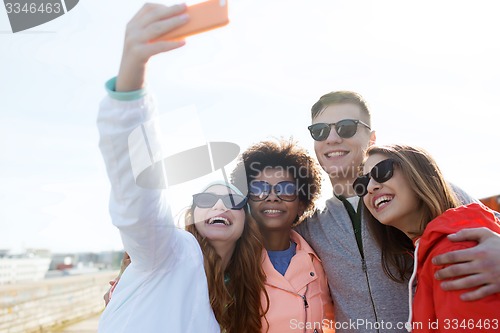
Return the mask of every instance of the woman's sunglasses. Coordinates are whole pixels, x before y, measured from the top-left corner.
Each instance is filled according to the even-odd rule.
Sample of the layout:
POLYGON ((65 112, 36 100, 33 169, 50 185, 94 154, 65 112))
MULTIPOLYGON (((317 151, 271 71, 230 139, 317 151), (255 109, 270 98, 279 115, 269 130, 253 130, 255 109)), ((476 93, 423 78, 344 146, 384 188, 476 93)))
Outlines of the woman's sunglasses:
POLYGON ((392 178, 394 171, 394 166, 395 160, 391 159, 387 159, 378 163, 371 169, 369 173, 359 177, 355 180, 353 184, 353 188, 356 194, 360 197, 365 196, 368 192, 367 188, 371 178, 372 178, 379 183, 383 183, 387 181, 392 178))
POLYGON ((294 201, 297 197, 297 187, 295 182, 289 181, 283 181, 276 184, 272 185, 265 181, 252 181, 249 185, 249 198, 253 201, 262 201, 268 198, 268 197, 273 190, 277 197, 282 200, 289 202, 294 201))
POLYGON ((369 125, 359 120, 348 119, 344 119, 335 123, 318 123, 307 126, 313 139, 317 141, 323 141, 327 139, 331 131, 331 127, 334 126, 335 130, 339 137, 344 138, 350 138, 354 136, 357 132, 358 124, 362 125, 369 129, 371 129, 369 125))
POLYGON ((202 208, 212 208, 219 200, 223 200, 222 201, 225 207, 234 210, 240 210, 245 206, 247 202, 247 198, 241 195, 235 194, 230 194, 220 195, 212 193, 206 192, 195 194, 193 196, 193 202, 197 207, 202 208))

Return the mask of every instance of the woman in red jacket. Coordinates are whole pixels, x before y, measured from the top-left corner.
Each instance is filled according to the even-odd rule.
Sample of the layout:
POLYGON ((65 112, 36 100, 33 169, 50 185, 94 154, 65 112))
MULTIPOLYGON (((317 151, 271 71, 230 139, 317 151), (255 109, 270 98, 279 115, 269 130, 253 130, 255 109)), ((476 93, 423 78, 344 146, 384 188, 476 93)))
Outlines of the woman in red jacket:
POLYGON ((371 226, 383 250, 383 265, 387 274, 396 279, 409 275, 411 268, 403 262, 397 260, 401 253, 414 251, 414 266, 409 285, 410 309, 410 317, 406 326, 408 331, 421 332, 497 332, 500 328, 500 294, 495 294, 480 300, 467 302, 461 300, 457 291, 443 291, 434 275, 441 267, 433 265, 431 260, 434 256, 455 250, 468 248, 474 246, 474 242, 453 243, 445 237, 464 228, 485 227, 500 233, 499 221, 490 209, 478 203, 461 206, 443 177, 433 158, 424 150, 414 147, 398 145, 374 146, 368 149, 364 169, 365 174, 357 179, 353 186, 357 194, 362 197, 366 207, 374 222, 371 226))

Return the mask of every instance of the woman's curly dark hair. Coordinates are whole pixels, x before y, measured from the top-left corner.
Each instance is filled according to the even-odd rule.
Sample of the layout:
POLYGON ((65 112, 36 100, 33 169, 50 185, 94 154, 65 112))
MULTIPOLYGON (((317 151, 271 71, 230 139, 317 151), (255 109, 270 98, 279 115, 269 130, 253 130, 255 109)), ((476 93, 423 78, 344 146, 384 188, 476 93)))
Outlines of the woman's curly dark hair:
POLYGON ((267 168, 281 168, 297 181, 299 201, 303 203, 305 209, 303 214, 294 225, 298 224, 313 213, 315 209, 315 200, 319 197, 321 188, 321 170, 318 164, 309 154, 307 150, 297 145, 296 141, 291 138, 289 140, 281 139, 262 141, 251 146, 243 152, 241 157, 237 165, 231 175, 231 179, 234 184, 240 188, 247 188, 249 183, 267 168))

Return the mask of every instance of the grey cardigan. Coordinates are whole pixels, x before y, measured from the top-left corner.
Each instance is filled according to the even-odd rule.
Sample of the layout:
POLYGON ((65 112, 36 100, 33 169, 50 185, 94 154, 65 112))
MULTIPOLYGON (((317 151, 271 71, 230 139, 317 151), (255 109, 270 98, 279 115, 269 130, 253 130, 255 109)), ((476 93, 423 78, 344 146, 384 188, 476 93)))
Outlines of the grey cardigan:
POLYGON ((318 212, 312 217, 300 224, 296 229, 316 251, 321 260, 327 276, 331 294, 334 303, 336 332, 406 332, 404 325, 408 317, 408 297, 407 284, 394 282, 384 273, 381 263, 381 252, 373 237, 369 233, 366 222, 363 217, 361 222, 363 250, 365 259, 365 266, 359 252, 354 234, 351 220, 342 202, 334 197, 326 201, 326 207, 322 212, 318 212))

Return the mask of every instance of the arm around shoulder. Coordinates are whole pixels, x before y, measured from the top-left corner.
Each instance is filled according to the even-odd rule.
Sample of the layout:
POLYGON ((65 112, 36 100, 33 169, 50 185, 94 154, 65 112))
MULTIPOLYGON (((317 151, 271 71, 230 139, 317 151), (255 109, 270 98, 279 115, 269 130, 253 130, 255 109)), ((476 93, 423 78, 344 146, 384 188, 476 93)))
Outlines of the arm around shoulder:
POLYGON ((434 265, 453 264, 436 272, 436 278, 439 280, 447 280, 441 283, 441 287, 445 290, 459 290, 473 287, 477 287, 475 290, 462 294, 461 299, 469 301, 474 301, 493 294, 500 293, 500 234, 495 232, 488 228, 473 228, 469 229, 464 229, 454 234, 448 236, 449 240, 456 242, 469 241, 476 241, 479 245, 466 249, 457 251, 449 252, 433 258, 434 265))

